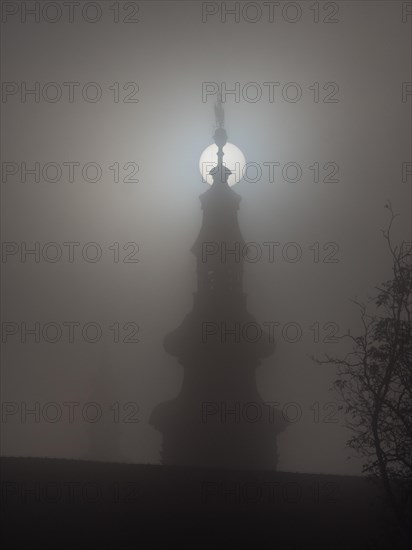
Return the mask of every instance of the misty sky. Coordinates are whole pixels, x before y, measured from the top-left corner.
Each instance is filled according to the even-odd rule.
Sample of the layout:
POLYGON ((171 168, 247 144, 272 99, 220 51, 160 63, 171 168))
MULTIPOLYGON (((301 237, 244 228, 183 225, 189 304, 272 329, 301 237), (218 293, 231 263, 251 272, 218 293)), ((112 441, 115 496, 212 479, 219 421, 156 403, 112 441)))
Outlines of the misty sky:
MULTIPOLYGON (((162 437, 147 421, 154 406, 177 395, 182 382, 182 367, 164 351, 162 342, 192 308, 192 294, 196 289, 195 259, 189 252, 202 222, 199 195, 209 187, 201 181, 197 163, 204 148, 213 142, 215 94, 203 94, 217 84, 240 92, 223 96, 228 137, 262 173, 257 182, 242 181, 234 188, 242 197, 238 218, 244 239, 262 250, 261 260, 244 265, 248 309, 260 324, 276 322, 276 351, 256 372, 263 401, 280 403, 280 410, 292 402, 301 416, 278 438, 279 470, 360 474, 361 464, 346 448, 347 435, 336 395, 329 390, 336 375, 332 367, 316 365, 309 356, 345 353, 346 344, 323 341, 327 336, 360 331, 358 311, 351 299, 367 300, 376 285, 391 276, 391 261, 381 234, 389 219, 384 206, 389 198, 397 217, 393 239, 411 241, 411 175, 402 178, 403 163, 411 162, 411 120, 412 88, 411 61, 411 20, 402 1, 332 2, 333 10, 309 1, 283 2, 263 10, 259 21, 253 1, 245 13, 239 2, 239 20, 222 9, 236 9, 236 2, 145 1, 128 3, 98 2, 101 19, 90 23, 79 11, 63 10, 59 22, 53 5, 36 18, 23 10, 35 2, 4 2, 1 44, 2 110, 1 131, 2 181, 2 369, 3 455, 109 459, 158 464, 162 437), (62 418, 54 422, 26 413, 37 404, 62 410, 62 418), (100 403, 104 416, 94 424, 83 417, 85 403, 100 403), (264 242, 276 243, 274 259, 269 258, 264 242), (67 403, 79 403, 70 420, 67 403), (39 340, 27 330, 40 325, 39 340), (23 253, 39 244, 38 256, 23 253), (97 324, 102 333, 93 344, 97 324)), ((95 18, 93 5, 85 16, 95 18)))

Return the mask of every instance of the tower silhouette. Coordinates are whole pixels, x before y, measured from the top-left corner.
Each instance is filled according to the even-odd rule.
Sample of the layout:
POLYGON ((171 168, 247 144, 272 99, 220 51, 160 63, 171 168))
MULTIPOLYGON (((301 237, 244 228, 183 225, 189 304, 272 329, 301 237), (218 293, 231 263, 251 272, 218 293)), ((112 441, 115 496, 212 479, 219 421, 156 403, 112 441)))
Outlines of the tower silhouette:
POLYGON ((197 260, 197 290, 194 294, 193 309, 176 330, 166 336, 164 343, 165 350, 177 358, 185 370, 181 392, 175 399, 158 405, 151 414, 150 423, 163 434, 162 464, 238 469, 275 469, 277 463, 276 436, 285 427, 271 405, 263 402, 257 388, 255 371, 262 359, 271 355, 275 347, 270 335, 260 328, 246 307, 246 296, 243 290, 243 262, 242 253, 244 242, 239 226, 237 215, 241 198, 227 183, 231 172, 223 163, 223 149, 227 141, 222 104, 220 100, 215 107, 216 125, 214 140, 218 148, 216 166, 209 172, 213 179, 213 184, 200 198, 203 214, 203 221, 199 235, 191 249, 197 260))

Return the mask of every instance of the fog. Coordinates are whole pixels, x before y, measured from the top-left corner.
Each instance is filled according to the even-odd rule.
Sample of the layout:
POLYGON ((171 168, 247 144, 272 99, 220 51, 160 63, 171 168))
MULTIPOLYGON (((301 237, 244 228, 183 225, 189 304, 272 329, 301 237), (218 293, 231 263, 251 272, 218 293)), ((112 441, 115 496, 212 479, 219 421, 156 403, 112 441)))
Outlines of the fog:
POLYGON ((183 367, 163 347, 164 336, 176 329, 191 310, 197 283, 195 258, 190 250, 203 223, 199 195, 209 188, 199 175, 199 156, 213 142, 215 101, 221 91, 229 140, 241 149, 251 170, 233 189, 242 197, 238 217, 244 241, 254 243, 252 260, 245 260, 244 285, 248 309, 261 327, 272 325, 277 349, 255 372, 262 401, 276 403, 290 424, 278 437, 278 469, 286 471, 359 474, 363 463, 347 448, 348 433, 337 395, 330 389, 337 375, 333 367, 317 365, 310 356, 343 355, 349 346, 335 336, 361 331, 359 312, 352 299, 367 301, 378 284, 391 276, 391 259, 380 230, 388 226, 387 200, 398 214, 393 230, 395 240, 411 241, 411 85, 410 15, 402 2, 337 1, 335 14, 320 1, 318 14, 310 1, 265 3, 265 9, 234 2, 145 1, 136 3, 96 2, 101 18, 93 23, 95 6, 88 11, 62 9, 60 21, 53 6, 34 15, 21 11, 35 2, 3 2, 1 73, 3 82, 1 111, 2 201, 2 455, 106 460, 159 464, 163 436, 148 421, 155 406, 177 396, 183 383, 183 367))

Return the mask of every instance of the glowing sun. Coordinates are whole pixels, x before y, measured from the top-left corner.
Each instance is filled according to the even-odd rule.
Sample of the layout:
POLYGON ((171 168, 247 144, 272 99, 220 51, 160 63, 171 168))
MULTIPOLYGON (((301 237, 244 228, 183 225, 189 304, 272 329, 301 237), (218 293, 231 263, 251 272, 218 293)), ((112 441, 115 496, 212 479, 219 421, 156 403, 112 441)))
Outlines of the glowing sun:
MULTIPOLYGON (((223 158, 223 164, 233 172, 228 179, 228 184, 232 186, 239 182, 242 178, 246 162, 245 158, 242 152, 238 147, 228 141, 223 148, 224 157, 223 158)), ((218 148, 216 144, 212 144, 205 148, 201 155, 199 162, 199 168, 203 181, 211 185, 213 182, 212 176, 209 175, 210 170, 217 165, 217 156, 218 148)))

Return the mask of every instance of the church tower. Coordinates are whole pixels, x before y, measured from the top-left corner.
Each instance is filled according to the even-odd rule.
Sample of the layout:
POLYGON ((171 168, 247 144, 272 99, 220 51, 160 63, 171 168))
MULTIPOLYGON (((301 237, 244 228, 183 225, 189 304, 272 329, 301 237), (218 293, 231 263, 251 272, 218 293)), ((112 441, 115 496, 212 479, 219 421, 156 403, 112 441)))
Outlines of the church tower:
POLYGON ((229 170, 224 164, 224 147, 227 141, 221 102, 215 108, 217 127, 213 137, 218 148, 216 166, 209 172, 213 179, 213 184, 200 198, 203 214, 203 220, 199 235, 191 249, 197 260, 197 290, 194 295, 193 309, 176 330, 166 336, 164 343, 165 350, 171 355, 177 357, 184 370, 183 384, 180 393, 174 400, 158 405, 153 412, 149 422, 163 434, 162 464, 239 469, 275 469, 277 461, 276 436, 284 428, 271 405, 263 402, 256 386, 256 370, 262 359, 274 353, 274 344, 267 333, 260 329, 258 339, 255 328, 259 325, 246 309, 246 296, 243 290, 243 263, 242 252, 244 241, 239 227, 237 215, 241 198, 228 184, 229 170))

